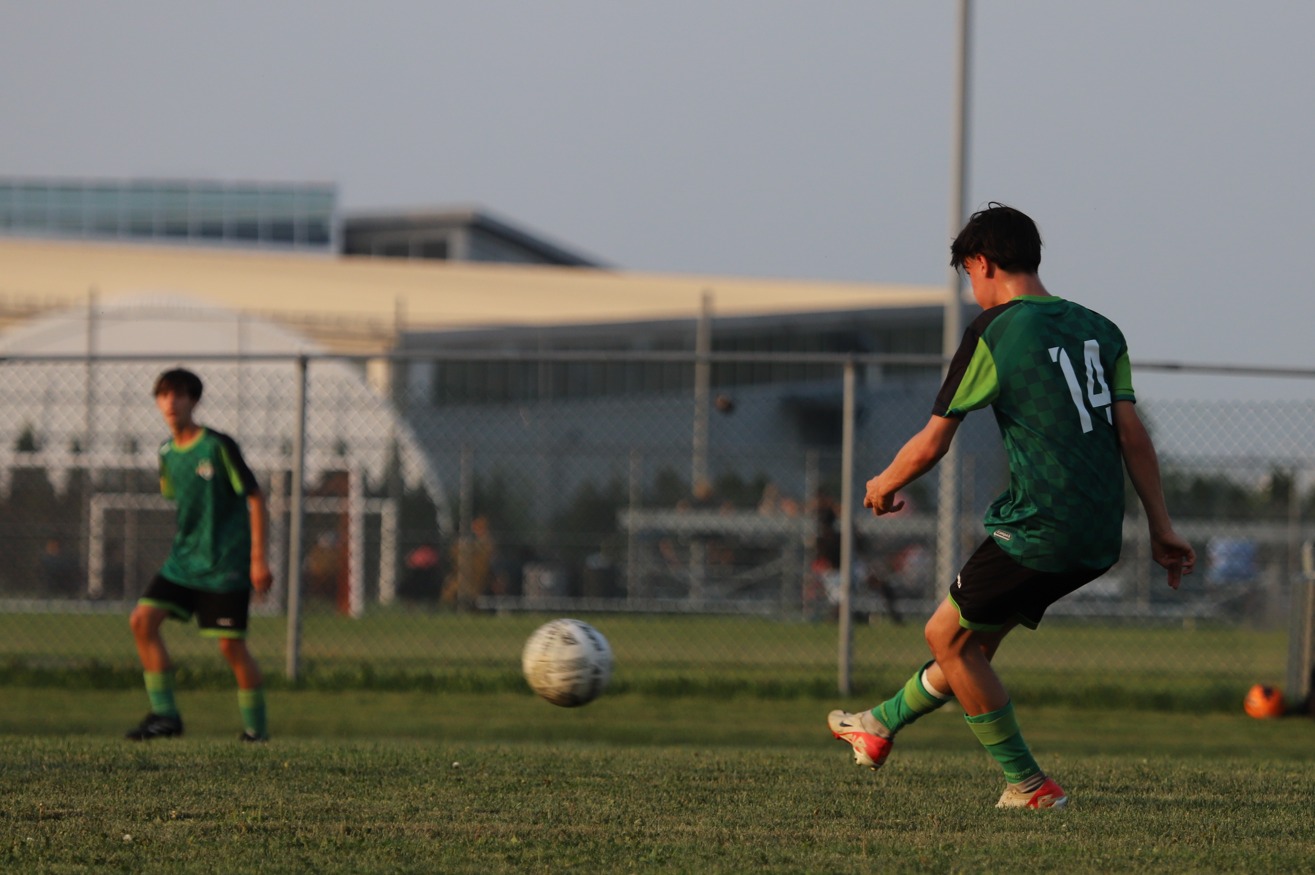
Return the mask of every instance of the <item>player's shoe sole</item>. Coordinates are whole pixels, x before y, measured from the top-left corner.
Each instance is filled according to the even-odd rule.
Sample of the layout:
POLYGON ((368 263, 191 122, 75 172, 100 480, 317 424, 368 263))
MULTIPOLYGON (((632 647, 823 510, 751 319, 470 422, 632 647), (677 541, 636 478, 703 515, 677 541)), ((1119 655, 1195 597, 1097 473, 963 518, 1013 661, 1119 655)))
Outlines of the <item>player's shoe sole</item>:
POLYGON ((1063 789, 1052 779, 1047 777, 1041 787, 1029 793, 1007 787, 997 803, 996 808, 1060 809, 1066 807, 1067 797, 1063 789))
MULTIPOLYGON (((834 736, 852 747, 856 764, 876 770, 886 761, 893 744, 893 739, 879 735, 869 730, 876 727, 865 727, 862 713, 851 713, 835 709, 828 716, 828 724, 834 736)), ((876 723, 875 718, 869 718, 872 723, 876 723)))

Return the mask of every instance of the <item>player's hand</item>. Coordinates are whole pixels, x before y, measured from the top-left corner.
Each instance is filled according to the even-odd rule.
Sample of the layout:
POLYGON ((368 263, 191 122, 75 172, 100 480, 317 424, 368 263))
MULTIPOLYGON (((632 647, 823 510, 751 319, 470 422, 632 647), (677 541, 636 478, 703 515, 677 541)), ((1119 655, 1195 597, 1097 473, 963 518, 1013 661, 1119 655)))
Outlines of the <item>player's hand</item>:
POLYGON ((878 483, 880 477, 870 479, 866 485, 866 492, 864 502, 864 506, 872 509, 875 516, 879 516, 901 510, 904 506, 904 500, 896 498, 896 493, 892 491, 888 492, 882 490, 878 483))
POLYGON ((273 578, 272 573, 267 563, 263 561, 254 561, 251 563, 250 576, 253 587, 258 595, 262 595, 269 591, 271 587, 273 578))
POLYGON ((1188 542, 1171 529, 1167 532, 1152 536, 1152 556, 1156 562, 1167 570, 1168 574, 1167 584, 1173 589, 1178 589, 1183 576, 1193 573, 1196 559, 1195 551, 1188 542))

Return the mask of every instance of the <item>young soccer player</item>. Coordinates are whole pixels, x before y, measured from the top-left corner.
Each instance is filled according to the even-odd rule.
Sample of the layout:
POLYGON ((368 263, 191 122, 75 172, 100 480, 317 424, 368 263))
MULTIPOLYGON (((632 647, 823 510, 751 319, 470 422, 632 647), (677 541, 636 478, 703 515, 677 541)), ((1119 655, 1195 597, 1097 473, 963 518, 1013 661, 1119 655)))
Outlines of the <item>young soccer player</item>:
POLYGON ((1061 808, 1068 799, 1062 787, 1039 768, 1021 734, 1011 700, 990 662, 1006 635, 1019 624, 1035 630, 1048 606, 1106 572, 1120 558, 1125 469, 1144 507, 1154 560, 1168 571, 1168 585, 1175 589, 1196 563, 1193 548, 1175 532, 1165 504, 1155 448, 1136 411, 1126 342, 1116 325, 1089 309, 1047 293, 1038 276, 1042 243, 1034 221, 1016 209, 995 202, 973 216, 953 242, 951 264, 966 273, 982 313, 969 325, 934 403, 929 423, 905 444, 885 470, 868 482, 864 504, 878 516, 901 509, 895 493, 934 467, 948 449, 965 414, 991 405, 1008 453, 1010 477, 1009 489, 992 503, 985 516, 986 539, 967 562, 924 628, 932 656, 891 698, 865 712, 832 711, 827 722, 834 735, 852 746, 856 762, 876 769, 886 760, 897 732, 956 697, 972 731, 1004 771, 1007 786, 996 807, 1061 808))
POLYGON ((160 375, 154 386, 154 399, 172 435, 160 448, 161 493, 176 502, 178 525, 170 553, 160 573, 151 581, 131 615, 130 624, 142 665, 151 711, 126 737, 137 741, 183 735, 183 725, 174 697, 172 663, 160 632, 166 617, 187 621, 195 614, 202 636, 215 637, 237 680, 239 707, 244 727, 241 740, 257 742, 268 738, 262 675, 245 642, 251 589, 262 595, 270 587, 271 575, 266 559, 266 507, 258 485, 233 438, 195 423, 193 412, 202 395, 203 383, 193 372, 176 368, 160 375))

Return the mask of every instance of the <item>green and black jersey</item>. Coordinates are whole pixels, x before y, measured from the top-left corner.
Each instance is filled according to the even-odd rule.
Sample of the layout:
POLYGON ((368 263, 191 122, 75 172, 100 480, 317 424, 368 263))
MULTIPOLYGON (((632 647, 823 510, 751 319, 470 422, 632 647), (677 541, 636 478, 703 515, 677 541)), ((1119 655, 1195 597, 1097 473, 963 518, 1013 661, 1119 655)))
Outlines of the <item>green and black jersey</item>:
POLYGON ((1044 572, 1105 568, 1117 561, 1121 549, 1124 502, 1123 462, 1111 412, 1114 400, 1135 400, 1126 343, 1120 329, 1101 314, 1054 296, 1023 296, 983 312, 969 325, 932 410, 935 415, 959 418, 988 404, 993 408, 1009 458, 1010 488, 992 503, 983 522, 1000 547, 1022 564, 1044 572))
POLYGON ((178 584, 201 590, 220 592, 242 590, 250 587, 251 536, 247 498, 260 492, 258 484, 243 458, 236 442, 226 434, 203 428, 200 437, 182 448, 171 439, 160 446, 160 473, 162 494, 177 503, 177 529, 170 553, 161 571, 162 576, 178 584))

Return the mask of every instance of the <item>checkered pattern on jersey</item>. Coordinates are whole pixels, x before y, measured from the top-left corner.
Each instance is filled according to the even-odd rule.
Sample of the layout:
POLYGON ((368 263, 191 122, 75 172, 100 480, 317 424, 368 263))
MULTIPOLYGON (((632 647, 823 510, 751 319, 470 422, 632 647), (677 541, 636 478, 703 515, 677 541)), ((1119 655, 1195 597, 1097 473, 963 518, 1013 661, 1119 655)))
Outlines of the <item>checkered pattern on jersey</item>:
POLYGON ((1110 382, 1125 344, 1118 328, 1098 314, 1067 301, 1053 299, 1012 305, 983 327, 982 338, 993 358, 1000 390, 993 404, 1010 461, 1010 490, 995 501, 985 517, 988 528, 1007 527, 1012 537, 1000 545, 1025 564, 1048 571, 1113 564, 1119 553, 1123 507, 1123 472, 1116 436, 1110 421, 1110 382), (1093 374, 1085 357, 1086 346, 1093 340, 1099 345, 1100 370, 1093 374), (1055 347, 1064 351, 1072 376, 1066 376, 1062 356, 1049 352, 1055 347), (1086 430, 1078 404, 1082 404, 1091 430, 1086 430))

